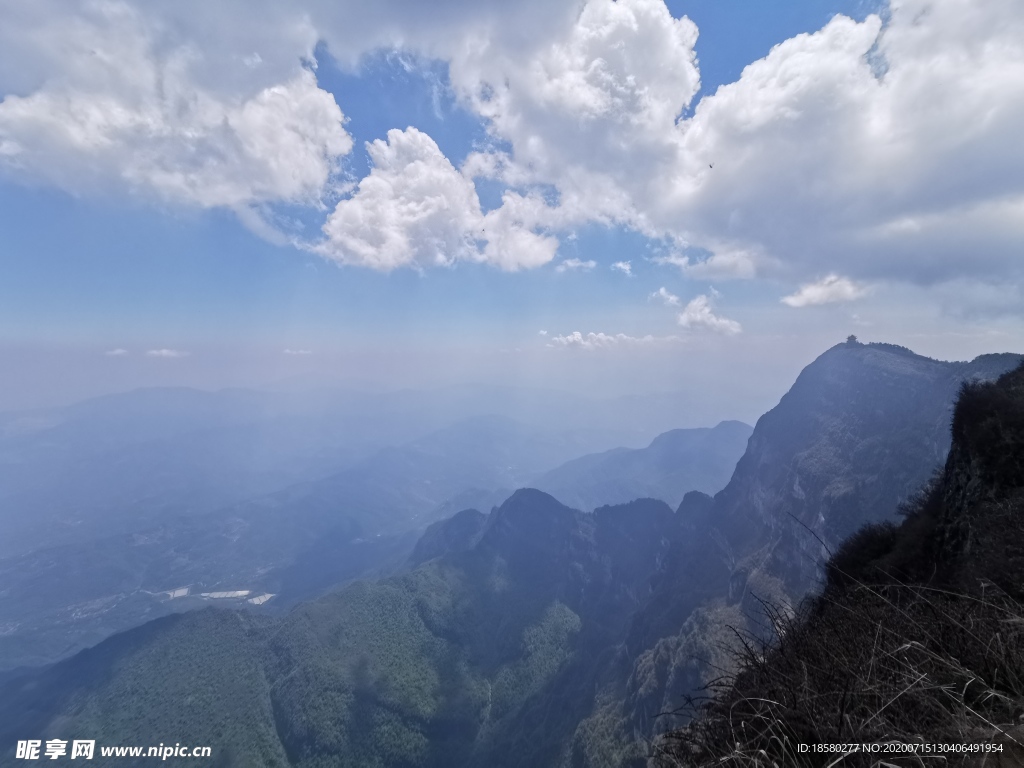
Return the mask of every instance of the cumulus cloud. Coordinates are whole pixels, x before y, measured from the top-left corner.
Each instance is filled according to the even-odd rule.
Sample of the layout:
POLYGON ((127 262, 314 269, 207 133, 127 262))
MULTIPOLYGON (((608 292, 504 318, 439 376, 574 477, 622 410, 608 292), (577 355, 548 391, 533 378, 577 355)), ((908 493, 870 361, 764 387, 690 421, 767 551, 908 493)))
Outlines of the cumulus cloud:
POLYGON ((186 357, 190 355, 189 351, 166 348, 148 350, 145 354, 150 357, 169 359, 173 359, 186 357))
POLYGON ((742 332, 742 327, 737 321, 717 315, 713 310, 712 299, 714 295, 699 295, 689 302, 678 317, 678 322, 681 326, 690 330, 701 330, 730 335, 734 335, 742 332))
POLYGON ((374 167, 350 197, 340 200, 322 228, 326 238, 313 248, 340 263, 365 266, 384 271, 402 267, 450 266, 458 261, 489 262, 509 271, 543 264, 552 259, 558 244, 554 239, 531 231, 517 213, 529 208, 529 201, 509 194, 503 207, 484 215, 473 182, 453 166, 430 136, 411 126, 405 130, 390 129, 386 140, 376 140, 366 146, 374 167))
POLYGON ((831 270, 858 280, 904 280, 927 284, 973 276, 992 281, 1007 273, 1022 278, 1019 244, 1024 238, 1024 147, 1016 138, 1024 117, 1024 7, 1011 2, 976 3, 971 0, 892 0, 885 24, 877 14, 858 22, 839 15, 818 31, 788 39, 745 69, 738 81, 702 97, 691 117, 675 119, 692 100, 699 80, 692 53, 696 31, 688 21, 672 19, 656 0, 588 0, 572 24, 552 27, 533 47, 513 47, 498 32, 449 53, 453 85, 508 149, 489 161, 490 175, 515 185, 548 184, 558 189, 558 203, 548 215, 553 227, 618 222, 704 254, 673 257, 688 276, 701 279, 748 278, 769 274, 796 280, 831 270))
POLYGON ((874 15, 859 23, 839 15, 817 33, 791 38, 745 69, 740 79, 701 101, 693 117, 680 125, 682 161, 666 212, 686 212, 690 241, 715 251, 714 240, 728 238, 730 247, 780 259, 788 272, 798 274, 831 266, 860 276, 935 282, 961 275, 1015 271, 1010 243, 1024 235, 1024 151, 1014 137, 1024 114, 1024 9, 1010 2, 973 3, 968 0, 893 0, 887 25, 874 15), (967 248, 979 258, 962 258, 967 248), (713 170, 697 161, 713 161, 713 170))
POLYGON ((657 291, 650 294, 649 299, 662 301, 666 306, 680 306, 681 304, 679 297, 671 293, 664 287, 660 287, 657 291))
POLYGON ((554 267, 556 272, 563 273, 569 271, 590 271, 596 266, 596 262, 592 260, 588 260, 584 261, 577 258, 570 258, 562 261, 554 267))
POLYGON ((599 332, 597 333, 591 332, 584 335, 577 330, 566 335, 557 335, 552 337, 548 347, 578 349, 591 351, 595 350, 631 346, 649 346, 660 342, 677 341, 678 337, 655 337, 651 335, 636 337, 621 333, 611 335, 599 332))
POLYGON ((625 261, 620 261, 612 263, 610 268, 621 272, 629 277, 633 276, 631 262, 627 260, 625 261))
POLYGON ((330 193, 336 163, 352 148, 341 111, 310 70, 318 40, 347 68, 371 51, 399 49, 411 58, 444 62, 459 102, 483 121, 491 137, 459 168, 407 131, 374 146, 372 172, 330 213, 321 252, 341 262, 387 269, 480 261, 511 270, 549 263, 557 250, 556 236, 588 223, 622 224, 680 248, 676 263, 690 278, 715 279, 769 275, 799 282, 834 272, 855 281, 903 280, 926 284, 970 278, 991 282, 1024 277, 1018 246, 1024 238, 1024 146, 1017 139, 1024 112, 1024 7, 1010 0, 891 0, 885 22, 876 14, 859 22, 838 15, 818 31, 793 37, 745 68, 740 78, 693 104, 699 85, 693 22, 673 18, 662 0, 542 0, 420 3, 404 0, 376 3, 305 1, 298 5, 260 5, 260 13, 231 0, 211 6, 118 2, 63 4, 42 0, 17 11, 0 31, 0 169, 28 181, 50 183, 81 195, 109 185, 174 203, 242 210, 255 230, 269 220, 265 208, 283 202, 315 207, 330 193), (470 180, 478 176, 508 185, 500 207, 482 214, 470 180))
POLYGON ((117 357, 122 356, 126 356, 130 354, 129 351, 123 348, 114 348, 103 353, 107 356, 117 357))
POLYGON ((6 91, 0 104, 0 169, 23 179, 48 183, 78 195, 97 191, 150 197, 160 202, 205 208, 227 208, 243 212, 243 220, 259 228, 260 207, 277 203, 316 205, 325 193, 339 158, 349 152, 353 142, 343 126, 345 118, 331 94, 319 88, 314 74, 301 60, 311 61, 316 33, 299 19, 283 26, 278 47, 291 48, 290 64, 258 72, 238 61, 233 69, 246 72, 243 79, 208 77, 221 39, 202 47, 195 39, 180 39, 173 29, 150 12, 120 1, 25 11, 0 36, 0 47, 17 35, 35 41, 37 47, 25 52, 25 41, 14 44, 29 58, 25 65, 40 81, 23 94, 6 91))
POLYGON ((538 35, 534 48, 526 50, 499 35, 454 49, 449 64, 453 86, 470 108, 485 119, 493 135, 510 144, 513 152, 477 165, 491 169, 491 174, 513 184, 542 183, 557 185, 560 205, 550 214, 567 226, 579 221, 623 222, 646 230, 642 179, 663 177, 660 167, 671 162, 676 149, 664 138, 674 130, 676 118, 697 92, 699 81, 693 49, 698 30, 688 18, 674 19, 660 0, 587 0, 571 23, 551 26, 556 34, 538 35))
POLYGON ((387 141, 377 140, 366 146, 374 167, 359 183, 356 192, 350 197, 339 202, 323 228, 327 238, 322 248, 323 252, 343 263, 356 264, 387 270, 409 265, 428 266, 449 265, 461 258, 469 258, 477 252, 473 242, 482 234, 482 213, 473 183, 456 170, 429 136, 414 128, 389 130, 387 141))
POLYGON ((866 287, 858 284, 847 278, 832 274, 816 282, 802 285, 796 292, 782 298, 781 302, 791 307, 798 308, 820 305, 830 303, 848 302, 863 297, 867 292, 866 287))

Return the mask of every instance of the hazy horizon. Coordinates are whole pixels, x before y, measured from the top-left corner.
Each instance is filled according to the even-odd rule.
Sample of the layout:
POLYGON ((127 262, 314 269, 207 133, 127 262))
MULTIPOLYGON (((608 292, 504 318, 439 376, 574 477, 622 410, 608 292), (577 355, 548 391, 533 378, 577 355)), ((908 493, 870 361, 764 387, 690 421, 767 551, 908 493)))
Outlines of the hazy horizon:
MULTIPOLYGON (((679 407, 688 417, 665 427, 711 426, 720 421, 734 419, 753 424, 760 415, 775 405, 805 365, 845 337, 819 338, 800 338, 800 345, 765 346, 762 339, 747 337, 728 351, 678 343, 670 347, 639 350, 555 350, 549 349, 463 352, 439 361, 434 350, 417 359, 362 349, 360 355, 325 352, 302 354, 196 348, 178 357, 149 354, 142 348, 112 356, 96 349, 9 348, 3 352, 10 364, 0 370, 0 413, 67 406, 97 397, 159 387, 185 387, 212 392, 233 388, 268 392, 295 393, 329 390, 360 392, 434 391, 463 387, 548 391, 600 400, 637 396, 676 396, 686 400, 679 407)), ((983 338, 898 338, 861 334, 861 341, 899 344, 926 356, 949 361, 967 361, 983 354, 1020 351, 1005 338, 994 334, 983 338)))

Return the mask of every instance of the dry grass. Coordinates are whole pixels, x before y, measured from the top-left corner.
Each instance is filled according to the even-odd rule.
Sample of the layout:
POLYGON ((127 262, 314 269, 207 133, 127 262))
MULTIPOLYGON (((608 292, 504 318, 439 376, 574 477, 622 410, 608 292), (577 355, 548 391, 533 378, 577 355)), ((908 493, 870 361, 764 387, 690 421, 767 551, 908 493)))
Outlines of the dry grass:
POLYGON ((1024 447, 1024 365, 995 382, 963 386, 952 424, 953 448, 941 474, 906 507, 903 525, 868 526, 845 542, 827 565, 825 590, 793 618, 766 604, 775 640, 762 644, 752 634, 737 633, 736 674, 712 682, 704 699, 687 702, 690 725, 666 735, 654 748, 652 762, 660 768, 719 766, 755 767, 852 766, 1024 766, 1024 447), (851 749, 846 752, 814 752, 812 745, 997 744, 1003 751, 992 754, 879 754, 851 749))
POLYGON ((858 584, 843 590, 839 599, 827 592, 794 620, 766 605, 779 637, 769 648, 738 633, 738 675, 713 682, 704 701, 689 701, 693 724, 666 737, 655 747, 654 763, 659 766, 747 766, 1024 765, 1024 739, 1019 728, 1024 710, 1024 611, 1019 603, 990 586, 975 596, 900 584, 875 587, 858 584), (1002 763, 993 759, 967 761, 958 756, 933 757, 799 752, 798 744, 921 743, 1003 743, 1002 763))

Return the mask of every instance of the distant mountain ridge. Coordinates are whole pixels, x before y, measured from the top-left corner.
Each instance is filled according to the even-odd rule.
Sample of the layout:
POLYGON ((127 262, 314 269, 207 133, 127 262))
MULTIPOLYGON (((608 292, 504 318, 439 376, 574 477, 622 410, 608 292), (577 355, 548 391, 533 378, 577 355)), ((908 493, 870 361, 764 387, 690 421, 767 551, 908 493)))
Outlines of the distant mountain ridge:
POLYGON ((530 485, 551 494, 566 504, 584 510, 591 510, 601 505, 625 503, 636 498, 658 498, 677 508, 686 492, 695 490, 712 495, 725 487, 746 447, 753 428, 739 421, 725 421, 712 428, 678 429, 659 434, 645 449, 619 448, 574 459, 534 480, 530 485))
MULTIPOLYGON (((266 610, 308 599, 351 579, 399 569, 415 543, 416 533, 448 511, 447 502, 469 498, 501 501, 509 495, 495 491, 524 484, 529 478, 586 450, 592 443, 578 434, 546 433, 507 417, 487 415, 466 419, 401 445, 384 448, 338 471, 212 510, 151 520, 142 514, 134 527, 117 534, 52 545, 17 557, 0 559, 0 583, 5 593, 0 601, 0 669, 49 661, 159 615, 204 604, 197 597, 167 600, 154 593, 194 584, 196 592, 251 590, 276 594, 266 610), (491 491, 472 493, 479 485, 491 491)), ((171 393, 182 408, 198 399, 203 408, 217 410, 204 395, 187 390, 171 393)), ((170 417, 160 430, 179 429, 170 417)), ((166 393, 144 393, 143 402, 166 393)), ((149 433, 136 425, 135 432, 149 433)))

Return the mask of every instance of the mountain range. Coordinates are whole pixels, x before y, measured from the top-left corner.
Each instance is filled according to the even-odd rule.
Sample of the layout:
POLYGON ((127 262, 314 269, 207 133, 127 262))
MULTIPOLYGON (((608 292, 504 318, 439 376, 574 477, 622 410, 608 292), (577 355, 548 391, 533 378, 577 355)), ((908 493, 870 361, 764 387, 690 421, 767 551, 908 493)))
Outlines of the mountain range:
POLYGON ((634 499, 648 497, 660 499, 677 508, 686 493, 694 490, 713 495, 728 483, 739 457, 743 455, 752 427, 737 421, 724 421, 713 428, 672 430, 659 435, 647 447, 640 449, 619 448, 578 458, 538 477, 531 485, 554 496, 567 505, 588 511, 602 505, 625 503, 634 499))
MULTIPOLYGON (((511 491, 612 437, 590 428, 560 432, 541 429, 505 416, 472 416, 402 444, 381 448, 341 470, 265 493, 256 491, 302 474, 283 471, 250 485, 233 467, 258 476, 275 455, 287 466, 315 449, 336 457, 348 450, 350 461, 366 442, 349 432, 336 437, 340 425, 321 425, 303 442, 298 436, 309 421, 304 412, 279 414, 280 400, 251 393, 203 393, 175 390, 132 393, 121 401, 127 413, 111 418, 112 402, 91 403, 50 428, 37 427, 17 439, 8 434, 9 445, 20 445, 6 471, 44 474, 37 465, 51 458, 64 473, 49 488, 23 479, 22 493, 9 496, 6 505, 55 503, 50 516, 30 524, 42 529, 64 526, 72 509, 80 518, 81 537, 54 540, 0 560, 0 669, 51 662, 159 615, 209 605, 201 594, 247 592, 235 605, 262 594, 275 596, 261 611, 278 612, 353 579, 400 569, 424 527, 469 505, 498 506, 511 491), (137 518, 116 511, 147 486, 137 518), (93 430, 104 436, 103 450, 91 456, 86 437, 93 430), (232 498, 248 487, 252 496, 217 508, 212 501, 232 498), (257 434, 261 440, 247 452, 241 449, 257 434), (277 413, 268 425, 264 410, 277 413), (81 493, 82 506, 74 506, 75 493, 81 493)), ((740 439, 717 439, 721 427, 711 430, 677 430, 667 451, 617 449, 615 456, 628 462, 621 469, 637 473, 640 495, 659 495, 664 489, 657 462, 698 463, 723 485, 744 448, 740 439), (687 434, 711 436, 687 441, 687 434)), ((686 473, 678 482, 704 482, 686 473)), ((320 456, 314 464, 322 472, 326 459, 320 456)), ((37 529, 29 538, 47 540, 37 529)))
MULTIPOLYGON (((827 552, 863 523, 893 520, 898 510, 932 475, 950 447, 949 422, 962 383, 992 379, 1019 363, 1017 355, 984 356, 969 363, 936 362, 897 346, 850 342, 833 347, 806 368, 778 406, 759 419, 727 486, 713 497, 694 489, 676 507, 648 498, 581 513, 538 490, 520 489, 494 510, 465 511, 429 527, 407 559, 410 570, 373 581, 357 582, 275 617, 210 609, 156 619, 57 664, 8 676, 0 705, 0 744, 23 738, 92 738, 106 744, 210 743, 222 765, 585 766, 644 765, 653 739, 680 722, 657 715, 674 709, 728 663, 731 627, 753 630, 763 602, 792 607, 820 581, 827 552)), ((610 457, 578 463, 585 471, 610 457)))

